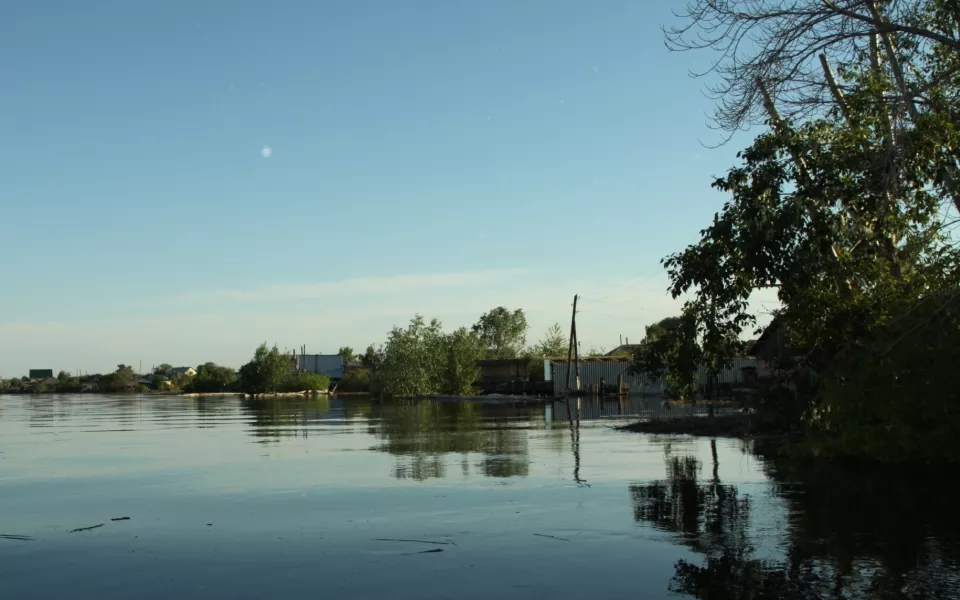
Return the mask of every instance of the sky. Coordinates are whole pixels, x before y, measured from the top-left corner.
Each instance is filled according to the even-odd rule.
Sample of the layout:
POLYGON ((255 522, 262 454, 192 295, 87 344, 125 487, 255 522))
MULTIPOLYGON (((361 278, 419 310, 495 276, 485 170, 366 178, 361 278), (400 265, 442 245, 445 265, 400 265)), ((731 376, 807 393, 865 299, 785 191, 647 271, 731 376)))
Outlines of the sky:
MULTIPOLYGON (((195 364, 212 361, 237 367, 263 342, 320 353, 382 342, 393 325, 404 325, 416 313, 440 319, 448 329, 471 324, 497 305, 525 310, 533 342, 555 321, 568 328, 573 294, 581 295, 577 329, 583 348, 614 348, 622 337, 639 342, 647 324, 677 313, 683 300, 670 299, 661 259, 695 241, 727 198, 709 184, 733 165, 754 132, 740 134, 724 147, 707 119, 713 103, 689 72, 705 67, 710 56, 667 51, 659 27, 673 22, 678 2, 514 0, 186 1, 164 2, 25 0, 5 4, 0 27, 0 347, 0 376, 20 376, 31 368, 90 372, 111 371, 118 365, 195 364)), ((756 300, 759 312, 772 304, 773 296, 756 300)))

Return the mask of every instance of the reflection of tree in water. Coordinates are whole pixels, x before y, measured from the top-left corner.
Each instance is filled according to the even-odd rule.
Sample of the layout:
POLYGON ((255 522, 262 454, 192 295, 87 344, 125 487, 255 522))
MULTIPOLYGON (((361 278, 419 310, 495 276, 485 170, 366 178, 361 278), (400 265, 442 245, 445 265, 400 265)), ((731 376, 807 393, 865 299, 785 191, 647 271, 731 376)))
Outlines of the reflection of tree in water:
POLYGON ((278 441, 283 437, 309 437, 309 426, 328 419, 331 413, 331 398, 327 395, 309 397, 287 397, 260 399, 244 399, 243 404, 243 411, 251 419, 250 424, 252 428, 251 435, 266 443, 272 441, 278 441))
POLYGON ((642 485, 631 485, 630 489, 633 499, 635 519, 665 531, 678 534, 685 544, 702 551, 717 548, 741 548, 745 545, 750 503, 749 496, 739 497, 736 486, 721 484, 717 475, 716 459, 714 463, 713 477, 706 481, 700 481, 701 462, 693 456, 672 456, 668 446, 666 450, 666 479, 642 485))
POLYGON ((722 485, 715 473, 709 481, 699 482, 701 465, 695 458, 667 456, 666 481, 630 486, 636 519, 678 535, 679 542, 705 555, 702 565, 680 560, 670 589, 702 599, 748 598, 752 599, 877 598, 883 599, 960 598, 960 518, 945 482, 953 477, 932 477, 890 470, 847 466, 799 464, 777 459, 766 463, 766 470, 775 483, 775 495, 782 499, 787 513, 784 560, 762 559, 755 554, 747 527, 751 504, 747 498, 738 499, 736 486, 722 485))
POLYGON ((478 472, 491 477, 527 476, 529 468, 526 430, 517 427, 516 420, 530 420, 529 410, 506 406, 498 407, 467 403, 441 403, 426 401, 383 403, 375 407, 369 431, 383 442, 377 450, 399 456, 394 472, 395 477, 422 480, 445 476, 446 454, 461 454, 461 469, 466 476, 469 472, 469 454, 483 454, 481 461, 474 466, 478 472))

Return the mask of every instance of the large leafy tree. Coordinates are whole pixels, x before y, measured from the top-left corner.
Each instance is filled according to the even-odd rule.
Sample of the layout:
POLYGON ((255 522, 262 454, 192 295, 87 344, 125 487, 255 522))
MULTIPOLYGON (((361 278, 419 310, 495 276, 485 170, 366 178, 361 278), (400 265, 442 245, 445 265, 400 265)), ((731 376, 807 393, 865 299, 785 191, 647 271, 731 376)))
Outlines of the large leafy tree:
POLYGON ((138 376, 131 366, 120 364, 115 372, 104 376, 101 381, 101 388, 106 391, 121 392, 131 391, 136 389, 138 385, 138 376))
POLYGON ((249 394, 262 394, 283 391, 292 376, 294 367, 290 357, 280 352, 276 345, 269 349, 265 342, 256 349, 252 360, 241 367, 239 374, 242 390, 249 394))
POLYGON ((440 322, 434 319, 427 323, 422 316, 416 315, 405 328, 394 327, 388 335, 387 340, 378 353, 375 381, 375 389, 382 394, 388 396, 413 396, 438 393, 442 386, 442 375, 445 363, 445 357, 443 352, 444 338, 440 322))
POLYGON ((219 392, 238 378, 235 370, 229 367, 218 365, 212 362, 209 362, 197 367, 197 374, 189 381, 189 390, 200 393, 209 392, 219 392))
POLYGON ((667 318, 646 327, 646 335, 635 351, 631 371, 654 381, 664 378, 673 393, 682 399, 690 396, 695 392, 696 374, 703 357, 703 351, 697 339, 697 322, 690 312, 681 316, 667 318))
POLYGON ((445 340, 447 360, 443 381, 443 392, 458 395, 469 395, 475 393, 476 389, 474 385, 480 376, 480 371, 476 361, 483 358, 485 350, 483 342, 476 333, 462 327, 447 335, 445 340))
POLYGON ((519 357, 523 352, 526 342, 526 335, 528 328, 527 321, 522 309, 511 311, 502 306, 494 309, 482 315, 479 320, 473 327, 473 331, 477 333, 486 346, 488 359, 507 359, 519 357))
MULTIPOLYGON (((755 321, 747 301, 760 288, 775 287, 783 307, 778 315, 789 332, 792 366, 803 367, 813 403, 806 415, 814 429, 861 451, 907 455, 913 452, 926 432, 936 428, 947 441, 960 426, 960 417, 953 408, 958 395, 937 366, 954 347, 948 323, 955 322, 960 256, 950 232, 950 212, 957 197, 955 150, 960 142, 950 109, 955 90, 932 87, 923 92, 930 97, 922 111, 918 99, 903 98, 897 69, 877 66, 880 54, 890 65, 899 53, 874 47, 874 62, 843 69, 846 90, 833 89, 835 104, 821 117, 796 124, 780 116, 768 94, 764 101, 770 129, 739 155, 743 162, 714 184, 731 197, 701 235, 700 242, 665 260, 674 297, 693 293, 684 310, 696 322, 705 356, 720 357, 727 340, 755 321), (911 389, 927 389, 936 407, 915 418, 905 417, 911 389), (877 389, 877 380, 891 383, 877 389)), ((940 82, 929 72, 915 77, 940 82)), ((956 52, 942 47, 945 58, 956 52)), ((936 63, 935 56, 917 68, 936 63)))
POLYGON ((384 396, 403 397, 444 393, 458 395, 472 394, 479 373, 476 361, 484 356, 485 344, 476 333, 465 328, 460 328, 449 334, 443 332, 441 323, 435 318, 428 323, 417 314, 406 328, 395 327, 390 333, 386 342, 371 361, 375 366, 370 389, 384 396))
POLYGON ((345 362, 354 362, 357 358, 355 351, 350 346, 344 346, 339 349, 337 353, 343 356, 345 362))

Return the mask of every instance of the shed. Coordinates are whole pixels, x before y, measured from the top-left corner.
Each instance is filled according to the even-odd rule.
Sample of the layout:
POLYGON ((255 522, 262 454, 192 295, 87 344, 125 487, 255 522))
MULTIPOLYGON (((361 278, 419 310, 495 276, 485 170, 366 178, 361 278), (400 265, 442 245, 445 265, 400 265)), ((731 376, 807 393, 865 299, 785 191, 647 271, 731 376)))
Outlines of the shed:
POLYGON ((344 357, 340 354, 327 355, 321 354, 301 354, 296 356, 298 370, 326 376, 333 380, 338 380, 342 378, 344 374, 345 364, 344 357))

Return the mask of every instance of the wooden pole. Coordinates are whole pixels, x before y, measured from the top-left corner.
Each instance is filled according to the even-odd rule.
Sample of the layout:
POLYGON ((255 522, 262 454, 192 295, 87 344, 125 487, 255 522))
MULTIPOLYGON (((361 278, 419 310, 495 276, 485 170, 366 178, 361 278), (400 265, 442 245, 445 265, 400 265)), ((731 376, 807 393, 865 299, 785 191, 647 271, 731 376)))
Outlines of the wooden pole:
POLYGON ((571 377, 571 363, 573 358, 573 354, 575 334, 575 320, 578 297, 576 294, 573 300, 573 307, 571 321, 570 338, 569 338, 567 370, 566 385, 566 391, 570 391, 571 377))
POLYGON ((579 392, 581 388, 580 372, 579 365, 579 358, 580 354, 579 349, 579 341, 577 338, 575 321, 573 326, 574 348, 574 354, 576 382, 576 390, 579 392))

